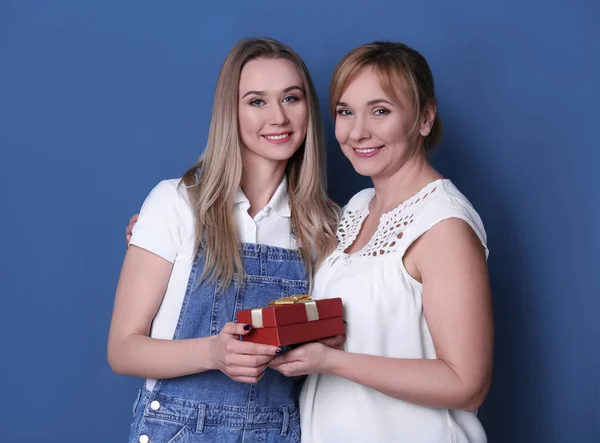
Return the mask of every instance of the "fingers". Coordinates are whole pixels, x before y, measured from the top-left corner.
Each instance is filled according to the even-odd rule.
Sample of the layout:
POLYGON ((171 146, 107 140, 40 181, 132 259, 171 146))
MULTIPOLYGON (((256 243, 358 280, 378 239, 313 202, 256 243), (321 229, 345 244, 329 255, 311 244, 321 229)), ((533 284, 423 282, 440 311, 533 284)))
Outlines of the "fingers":
POLYGON ((287 377, 296 376, 298 371, 295 369, 295 365, 292 363, 282 363, 282 364, 274 366, 270 364, 269 365, 270 368, 278 372, 287 377))
MULTIPOLYGON (((276 346, 233 340, 229 342, 228 341, 226 350, 229 352, 239 354, 275 356, 280 349, 276 346)), ((248 334, 252 329, 251 325, 239 324, 241 323, 228 322, 221 331, 222 333, 234 336, 248 334)))
POLYGON ((133 227, 134 227, 139 217, 139 214, 134 214, 129 220, 128 224, 126 228, 126 242, 128 245, 131 239, 133 227))
POLYGON ((224 367, 222 369, 228 376, 237 381, 248 383, 256 383, 261 379, 268 364, 275 357, 275 353, 278 348, 273 346, 267 346, 265 352, 262 344, 261 346, 252 343, 243 342, 233 339, 228 339, 225 349, 224 367), (261 349, 267 354, 260 354, 261 349))
POLYGON ((257 377, 247 377, 243 376, 229 377, 233 380, 244 383, 252 384, 257 383, 261 380, 264 375, 264 372, 257 377))
POLYGON ((236 377, 245 377, 254 378, 262 376, 267 366, 266 364, 256 367, 251 367, 237 366, 233 365, 231 366, 226 366, 226 372, 231 378, 236 377))
POLYGON ((339 348, 345 343, 346 336, 344 334, 340 334, 340 335, 319 340, 318 341, 326 346, 338 349, 339 348))
POLYGON ((232 322, 227 322, 224 326, 220 332, 231 335, 245 335, 249 333, 252 329, 252 325, 232 322))
POLYGON ((271 367, 275 367, 292 362, 296 361, 300 361, 305 355, 304 349, 298 348, 296 350, 289 351, 284 354, 277 356, 270 361, 268 365, 271 367))
POLYGON ((130 241, 132 236, 132 231, 134 224, 129 224, 126 228, 126 241, 128 245, 130 241))
POLYGON ((128 225, 127 225, 125 233, 126 235, 126 241, 128 244, 130 240, 132 235, 132 230, 133 226, 134 225, 130 224, 128 225))
POLYGON ((264 376, 264 372, 267 368, 267 364, 266 364, 253 368, 252 367, 234 366, 226 367, 224 372, 232 379, 240 382, 247 383, 257 383, 264 376))
POLYGON ((273 357, 280 354, 281 352, 279 348, 275 346, 254 343, 235 340, 232 340, 227 343, 226 350, 228 353, 237 354, 243 354, 253 356, 258 355, 273 357))
POLYGON ((279 357, 276 357, 271 360, 268 364, 268 366, 274 369, 276 369, 281 365, 287 363, 285 360, 282 360, 283 356, 279 357))
POLYGON ((274 358, 274 355, 255 355, 233 354, 229 354, 226 358, 225 362, 227 366, 236 367, 236 366, 254 368, 259 367, 263 367, 274 358))

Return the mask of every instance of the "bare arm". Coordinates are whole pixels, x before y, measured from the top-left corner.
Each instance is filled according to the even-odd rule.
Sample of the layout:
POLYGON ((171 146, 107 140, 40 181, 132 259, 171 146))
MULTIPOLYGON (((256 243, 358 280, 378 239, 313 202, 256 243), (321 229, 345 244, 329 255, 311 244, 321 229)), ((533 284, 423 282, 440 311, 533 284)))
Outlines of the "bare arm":
POLYGON ((131 246, 127 251, 117 289, 108 343, 108 362, 116 373, 149 378, 170 378, 187 375, 213 369, 220 369, 236 380, 252 383, 261 377, 267 362, 272 359, 277 348, 273 346, 259 345, 237 340, 237 336, 248 332, 241 324, 228 323, 218 336, 181 340, 162 340, 149 337, 150 326, 164 296, 173 265, 168 261, 150 252, 136 246, 131 246))
POLYGON ((451 219, 440 223, 430 230, 415 243, 405 258, 406 267, 412 275, 423 282, 423 299, 425 316, 433 338, 437 359, 400 359, 350 353, 325 347, 319 344, 306 345, 274 360, 270 365, 287 375, 316 372, 331 373, 372 388, 389 396, 420 405, 453 409, 475 410, 480 406, 488 391, 491 379, 493 347, 493 325, 490 290, 484 251, 479 239, 468 225, 461 220, 451 219))

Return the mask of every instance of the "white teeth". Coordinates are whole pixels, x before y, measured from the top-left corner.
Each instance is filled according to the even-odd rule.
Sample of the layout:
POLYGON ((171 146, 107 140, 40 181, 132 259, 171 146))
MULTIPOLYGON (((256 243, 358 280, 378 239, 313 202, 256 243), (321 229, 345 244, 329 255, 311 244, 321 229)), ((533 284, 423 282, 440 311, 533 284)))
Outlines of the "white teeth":
POLYGON ((355 147, 355 151, 360 154, 368 154, 376 151, 377 149, 378 148, 362 149, 356 149, 355 147))
POLYGON ((277 135, 273 136, 264 136, 267 138, 273 140, 281 140, 286 138, 290 136, 290 133, 286 133, 286 134, 277 135))

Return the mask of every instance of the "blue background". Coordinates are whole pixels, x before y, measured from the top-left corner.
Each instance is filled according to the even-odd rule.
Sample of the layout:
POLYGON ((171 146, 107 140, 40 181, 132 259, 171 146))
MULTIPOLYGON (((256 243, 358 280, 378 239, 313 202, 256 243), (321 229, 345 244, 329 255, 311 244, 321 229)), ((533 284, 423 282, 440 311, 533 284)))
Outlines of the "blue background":
MULTIPOLYGON (((515 1, 492 2, 427 0, 417 1, 232 1, 226 2, 176 1, 0 1, 0 340, 0 442, 113 442, 126 441, 134 396, 141 381, 112 374, 105 358, 106 341, 115 288, 125 250, 124 227, 157 181, 178 176, 197 159, 205 143, 215 81, 221 63, 231 46, 242 37, 268 35, 288 43, 304 57, 316 83, 326 115, 328 82, 336 62, 351 48, 374 39, 400 40, 418 49, 428 58, 436 78, 440 112, 445 122, 445 142, 432 158, 436 166, 457 184, 479 210, 488 231, 497 337, 493 387, 480 415, 492 442, 600 442, 598 313, 600 289, 597 179, 600 60, 600 4, 597 0, 515 1)), ((340 204, 369 183, 355 174, 333 140, 332 120, 327 115, 330 193, 340 204)))

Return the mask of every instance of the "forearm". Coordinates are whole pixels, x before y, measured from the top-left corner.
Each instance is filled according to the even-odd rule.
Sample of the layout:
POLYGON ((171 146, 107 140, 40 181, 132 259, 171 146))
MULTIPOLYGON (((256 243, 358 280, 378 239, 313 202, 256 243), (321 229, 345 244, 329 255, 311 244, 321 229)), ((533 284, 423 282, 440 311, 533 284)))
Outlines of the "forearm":
POLYGON ((462 409, 472 411, 479 407, 487 391, 487 386, 479 386, 475 383, 462 380, 458 373, 445 361, 437 359, 400 359, 374 356, 362 354, 354 354, 332 349, 325 372, 333 374, 372 388, 386 395, 411 403, 430 407, 454 409, 462 409))
POLYGON ((108 355, 109 364, 114 371, 120 374, 145 378, 161 379, 178 377, 215 369, 214 365, 210 357, 209 348, 212 337, 181 340, 165 340, 152 338, 139 334, 132 334, 118 342, 109 344, 108 355))

